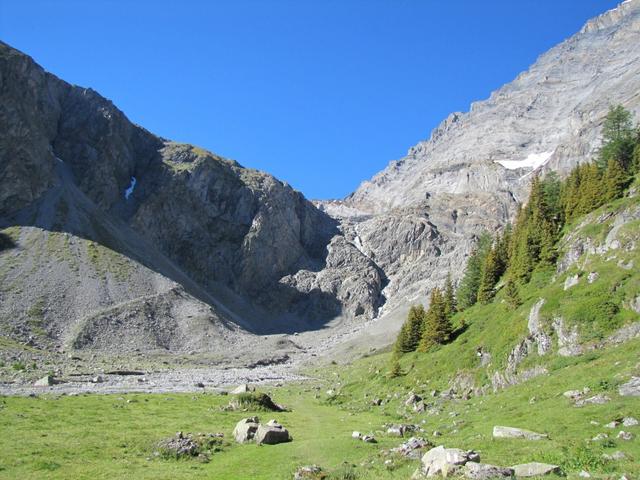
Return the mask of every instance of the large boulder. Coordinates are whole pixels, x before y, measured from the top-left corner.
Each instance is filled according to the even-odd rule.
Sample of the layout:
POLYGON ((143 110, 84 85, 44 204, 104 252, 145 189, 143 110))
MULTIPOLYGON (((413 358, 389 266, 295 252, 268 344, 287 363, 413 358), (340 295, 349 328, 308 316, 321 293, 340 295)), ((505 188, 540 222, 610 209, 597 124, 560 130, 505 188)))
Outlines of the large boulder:
POLYGON ((510 478, 514 476, 514 469, 512 468, 472 462, 469 462, 465 464, 463 473, 465 477, 474 480, 486 480, 498 478, 510 478))
POLYGON ((51 386, 55 384, 55 380, 53 376, 49 375, 47 375, 38 380, 34 383, 34 386, 40 387, 44 387, 51 386))
POLYGON ((259 425, 255 434, 255 441, 259 444, 269 444, 269 445, 282 443, 291 441, 292 439, 287 429, 274 420, 270 420, 267 424, 261 424, 259 425))
POLYGON ((248 384, 241 384, 231 391, 230 393, 234 395, 251 392, 255 391, 255 387, 252 386, 248 384))
POLYGON ((555 465, 548 464, 537 462, 533 462, 529 463, 516 465, 512 467, 517 478, 518 477, 533 477, 547 475, 553 473, 560 473, 560 467, 555 465))
POLYGON ((479 454, 473 451, 467 451, 455 448, 446 448, 443 446, 439 446, 428 451, 422 458, 422 465, 421 472, 428 477, 439 475, 446 477, 459 471, 459 469, 469 462, 480 462, 479 454))
POLYGON ((245 443, 253 440, 258 429, 259 425, 259 421, 258 417, 249 417, 241 420, 237 423, 233 431, 233 435, 235 439, 238 443, 245 443))
POLYGON ((514 438, 530 440, 539 440, 548 438, 547 434, 543 434, 523 429, 511 427, 501 426, 494 426, 493 431, 493 438, 514 438))

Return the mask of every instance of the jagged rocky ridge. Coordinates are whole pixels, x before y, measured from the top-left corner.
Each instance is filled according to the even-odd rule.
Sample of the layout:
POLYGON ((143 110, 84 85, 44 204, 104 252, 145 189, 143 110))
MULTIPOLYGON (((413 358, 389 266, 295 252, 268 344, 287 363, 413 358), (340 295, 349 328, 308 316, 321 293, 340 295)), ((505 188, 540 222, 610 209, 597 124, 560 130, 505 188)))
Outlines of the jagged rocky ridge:
POLYGON ((640 106, 639 0, 631 0, 589 22, 580 32, 545 54, 525 73, 464 113, 453 113, 431 135, 344 200, 311 204, 298 192, 273 177, 189 145, 167 141, 130 122, 112 103, 90 89, 73 86, 44 71, 29 57, 0 42, 0 226, 12 228, 13 247, 0 251, 2 283, 2 332, 16 339, 60 343, 77 348, 127 348, 214 351, 253 333, 290 333, 336 325, 335 318, 351 326, 376 317, 382 319, 366 329, 384 344, 411 302, 424 301, 429 290, 450 271, 456 278, 479 231, 496 229, 512 216, 516 203, 525 196, 532 168, 552 168, 563 172, 579 161, 588 160, 599 144, 597 132, 610 104, 620 103, 636 113, 640 106), (40 314, 38 322, 31 321, 33 305, 40 314))

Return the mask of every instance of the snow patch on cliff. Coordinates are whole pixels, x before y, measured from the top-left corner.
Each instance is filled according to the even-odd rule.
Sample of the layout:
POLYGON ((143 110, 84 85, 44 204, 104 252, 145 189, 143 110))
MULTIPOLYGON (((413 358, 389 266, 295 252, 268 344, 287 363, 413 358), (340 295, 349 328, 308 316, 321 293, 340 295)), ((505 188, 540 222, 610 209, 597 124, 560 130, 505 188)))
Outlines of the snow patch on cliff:
POLYGON ((534 170, 544 165, 551 157, 554 152, 553 150, 548 152, 536 153, 532 153, 528 155, 526 159, 522 160, 501 160, 495 162, 510 170, 512 170, 524 168, 528 168, 534 170))

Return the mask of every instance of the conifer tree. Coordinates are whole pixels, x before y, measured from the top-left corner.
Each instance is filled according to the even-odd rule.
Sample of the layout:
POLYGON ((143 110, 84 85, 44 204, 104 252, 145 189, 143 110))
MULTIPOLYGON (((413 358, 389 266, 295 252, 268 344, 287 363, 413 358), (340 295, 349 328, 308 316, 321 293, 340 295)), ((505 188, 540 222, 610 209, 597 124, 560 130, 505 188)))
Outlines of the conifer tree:
POLYGON ((629 176, 625 171, 620 162, 614 158, 610 158, 608 161, 607 167, 605 171, 603 180, 604 188, 604 198, 607 202, 621 197, 629 181, 629 176))
POLYGON ((620 105, 617 105, 609 110, 602 129, 603 143, 598 156, 597 163, 601 171, 607 167, 609 160, 614 159, 618 161, 624 170, 629 169, 632 165, 635 142, 635 134, 632 123, 632 117, 630 112, 620 105))
POLYGON ((491 236, 487 233, 480 234, 480 236, 476 247, 468 259, 462 279, 459 284, 456 295, 458 310, 461 311, 475 304, 477 300, 478 289, 480 285, 483 264, 486 256, 491 246, 491 236))
POLYGON ((416 350, 420 341, 423 332, 426 313, 422 305, 415 305, 410 308, 407 319, 402 326, 398 334, 394 348, 394 353, 401 354, 410 352, 416 350))
POLYGON ((447 318, 451 318, 457 311, 457 303, 455 295, 454 288, 450 273, 448 272, 446 282, 445 280, 444 294, 445 310, 447 318))
POLYGON ((479 303, 486 304, 492 300, 495 294, 495 288, 500 276, 500 268, 498 254, 498 239, 491 250, 489 252, 486 258, 483 266, 480 284, 477 298, 479 303))
POLYGON ((515 310, 522 302, 519 295, 518 288, 515 282, 509 277, 505 285, 505 296, 508 308, 511 310, 515 310))
POLYGON ((429 309, 425 318, 425 327, 419 347, 419 351, 426 351, 436 345, 445 343, 449 340, 452 332, 452 327, 449 319, 446 314, 444 297, 439 288, 435 287, 431 293, 429 309))

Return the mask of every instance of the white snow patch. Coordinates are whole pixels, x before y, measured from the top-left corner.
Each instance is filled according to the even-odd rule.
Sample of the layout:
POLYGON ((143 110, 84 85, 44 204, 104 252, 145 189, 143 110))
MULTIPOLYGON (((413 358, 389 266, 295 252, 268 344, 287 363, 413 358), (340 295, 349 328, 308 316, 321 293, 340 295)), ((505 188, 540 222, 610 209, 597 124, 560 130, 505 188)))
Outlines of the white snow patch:
POLYGON ((125 190, 124 195, 124 196, 127 201, 132 194, 135 188, 137 182, 136 178, 132 176, 130 186, 125 190))
POLYGON ((524 168, 529 168, 534 170, 546 164, 554 152, 554 150, 540 153, 532 153, 528 155, 526 159, 522 160, 506 160, 494 161, 497 163, 508 169, 512 170, 524 168))

